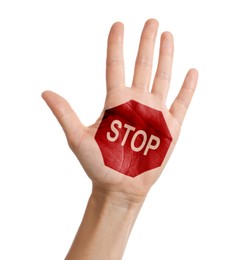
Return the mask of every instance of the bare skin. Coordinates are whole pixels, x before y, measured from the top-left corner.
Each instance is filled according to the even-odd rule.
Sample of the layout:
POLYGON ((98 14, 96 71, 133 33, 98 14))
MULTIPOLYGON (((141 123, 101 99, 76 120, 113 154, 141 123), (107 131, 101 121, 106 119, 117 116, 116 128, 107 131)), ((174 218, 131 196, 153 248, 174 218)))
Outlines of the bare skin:
POLYGON ((103 259, 121 259, 123 255, 128 238, 137 216, 149 190, 161 174, 179 137, 181 126, 195 90, 199 73, 194 69, 189 70, 185 78, 182 86, 177 96, 169 109, 165 106, 170 84, 174 47, 172 34, 168 32, 162 33, 160 43, 159 59, 153 83, 150 87, 154 46, 158 28, 158 22, 152 18, 145 23, 142 33, 138 52, 136 60, 133 80, 131 88, 126 86, 125 81, 123 50, 123 40, 124 28, 122 23, 118 22, 113 25, 109 33, 108 42, 106 68, 106 77, 107 93, 104 107, 100 116, 94 124, 87 127, 83 125, 67 101, 59 95, 50 91, 45 91, 42 96, 58 120, 66 135, 70 147, 80 162, 92 182, 93 188, 85 214, 74 241, 66 258, 67 260, 80 259, 90 260, 103 259), (159 167, 143 173, 136 177, 132 178, 104 166, 102 155, 94 138, 104 111, 108 109, 124 103, 131 99, 135 100, 143 104, 156 109, 162 111, 167 124, 173 138, 173 141, 163 164, 159 167))

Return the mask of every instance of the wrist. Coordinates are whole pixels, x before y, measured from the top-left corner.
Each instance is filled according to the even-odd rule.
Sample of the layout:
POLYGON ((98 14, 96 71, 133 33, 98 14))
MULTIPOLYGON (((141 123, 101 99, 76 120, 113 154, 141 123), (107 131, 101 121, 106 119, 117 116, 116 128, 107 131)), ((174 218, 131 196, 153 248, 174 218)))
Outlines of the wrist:
POLYGON ((96 252, 98 252, 98 259, 118 260, 122 258, 128 239, 143 202, 130 201, 123 193, 119 192, 108 191, 104 189, 93 186, 93 188, 82 222, 66 259, 80 259, 89 260, 96 259, 96 252))
POLYGON ((146 196, 142 196, 131 194, 124 192, 116 190, 111 190, 107 189, 94 185, 93 185, 90 199, 92 199, 96 201, 101 205, 108 205, 116 208, 116 209, 134 211, 140 212, 139 211, 144 202, 146 196))
MULTIPOLYGON (((130 233, 143 203, 138 202, 138 203, 130 201, 121 193, 109 191, 100 188, 94 187, 93 188, 91 195, 89 199, 86 211, 82 222, 70 252, 78 251, 79 259, 96 259, 96 252, 98 252, 98 259, 103 259, 118 260, 122 258, 130 233)), ((70 254, 70 257, 65 259, 72 259, 70 254)))

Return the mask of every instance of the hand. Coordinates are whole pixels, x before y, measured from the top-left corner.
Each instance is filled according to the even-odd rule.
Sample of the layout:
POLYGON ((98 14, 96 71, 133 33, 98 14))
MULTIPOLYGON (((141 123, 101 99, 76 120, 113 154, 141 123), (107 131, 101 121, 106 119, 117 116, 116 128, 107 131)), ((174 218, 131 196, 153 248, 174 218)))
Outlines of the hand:
POLYGON ((173 38, 170 32, 164 32, 161 36, 159 58, 158 64, 151 90, 149 88, 151 76, 154 46, 158 27, 158 22, 152 18, 146 22, 141 36, 139 48, 136 60, 133 81, 131 87, 126 87, 125 80, 123 50, 123 35, 124 31, 123 24, 118 22, 113 25, 109 33, 107 54, 106 71, 107 94, 105 102, 104 108, 98 120, 92 125, 87 127, 82 124, 79 119, 66 100, 53 92, 47 91, 42 94, 44 99, 60 123, 66 135, 70 147, 77 157, 81 164, 93 183, 93 190, 132 202, 142 202, 151 186, 159 177, 177 141, 182 123, 196 87, 198 75, 196 69, 191 69, 186 76, 180 91, 171 106, 169 110, 166 106, 166 100, 170 83, 173 58, 173 38), (124 103, 131 99, 143 104, 156 109, 162 111, 167 124, 173 138, 173 141, 169 150, 161 167, 145 172, 134 178, 128 177, 109 168, 104 165, 101 153, 94 137, 100 123, 102 117, 105 110, 124 103))

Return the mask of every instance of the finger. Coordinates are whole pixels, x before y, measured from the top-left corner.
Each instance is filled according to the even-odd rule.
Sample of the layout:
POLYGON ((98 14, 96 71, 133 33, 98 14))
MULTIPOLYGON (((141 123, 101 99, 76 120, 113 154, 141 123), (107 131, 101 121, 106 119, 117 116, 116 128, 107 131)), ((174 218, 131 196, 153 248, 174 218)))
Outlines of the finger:
POLYGON ((157 94, 165 101, 166 99, 170 83, 171 75, 173 60, 173 54, 174 50, 173 37, 171 33, 169 32, 164 32, 161 37, 160 48, 159 53, 159 57, 157 69, 155 76, 153 85, 152 90, 153 93, 157 94))
POLYGON ((62 127, 66 135, 69 144, 71 148, 76 148, 83 135, 84 131, 84 127, 81 123, 75 112, 73 110, 67 101, 63 98, 57 94, 51 91, 46 91, 42 93, 42 96, 45 101, 55 116, 62 127))
POLYGON ((181 125, 183 121, 188 108, 191 101, 196 88, 198 76, 198 74, 197 70, 193 69, 191 69, 187 74, 184 81, 183 85, 180 91, 171 106, 170 111, 172 115, 180 124, 181 125))
POLYGON ((149 19, 145 24, 142 33, 141 37, 137 56, 135 64, 134 76, 133 80, 132 85, 135 88, 139 88, 141 89, 148 90, 151 77, 152 66, 155 41, 158 27, 158 21, 157 21, 153 19, 149 19))
POLYGON ((123 43, 124 27, 122 23, 118 22, 114 24, 113 25, 110 31, 108 39, 107 55, 106 66, 106 73, 107 91, 116 87, 121 87, 125 86, 124 64, 123 51, 123 43))

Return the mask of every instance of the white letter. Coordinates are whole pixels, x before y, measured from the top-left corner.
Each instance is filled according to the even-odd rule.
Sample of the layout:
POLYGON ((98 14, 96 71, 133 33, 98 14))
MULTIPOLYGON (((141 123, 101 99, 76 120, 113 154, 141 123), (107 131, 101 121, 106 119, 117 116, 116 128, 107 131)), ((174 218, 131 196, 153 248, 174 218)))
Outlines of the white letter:
POLYGON ((115 125, 117 125, 119 129, 120 127, 121 129, 122 125, 121 121, 117 120, 115 120, 111 123, 111 127, 110 125, 112 131, 113 131, 114 134, 115 132, 115 136, 113 137, 111 137, 110 132, 107 132, 107 139, 112 142, 116 141, 119 135, 119 133, 117 129, 116 130, 115 125))
POLYGON ((123 147, 125 143, 130 132, 130 131, 134 131, 135 129, 135 128, 127 124, 125 124, 124 127, 128 129, 127 130, 121 144, 123 147))
POLYGON ((157 137, 153 135, 152 134, 145 149, 144 154, 145 155, 147 155, 149 149, 155 150, 159 147, 160 143, 160 139, 157 137), (152 142, 154 139, 156 143, 155 144, 154 146, 152 143, 152 142))
POLYGON ((144 146, 145 145, 147 140, 147 136, 145 132, 146 131, 140 130, 138 130, 134 135, 131 142, 131 147, 133 151, 137 152, 141 151, 144 146), (135 147, 135 145, 134 144, 136 139, 139 134, 140 134, 144 137, 143 138, 141 145, 139 147, 135 147))

